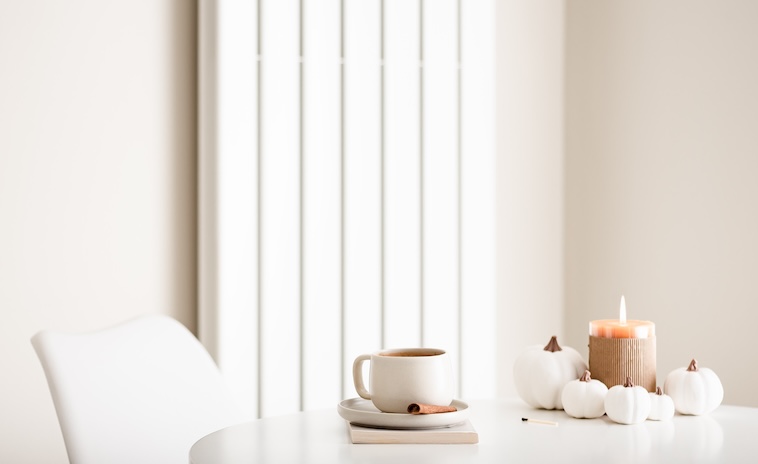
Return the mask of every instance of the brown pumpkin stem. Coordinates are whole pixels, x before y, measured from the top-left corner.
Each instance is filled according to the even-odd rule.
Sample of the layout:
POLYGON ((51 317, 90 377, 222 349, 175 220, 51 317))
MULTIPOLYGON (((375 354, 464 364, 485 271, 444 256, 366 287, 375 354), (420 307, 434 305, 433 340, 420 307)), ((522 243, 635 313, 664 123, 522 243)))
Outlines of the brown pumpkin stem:
POLYGON ((660 386, 659 385, 656 389, 656 395, 661 396, 663 395, 663 392, 660 386))
POLYGON ((634 387, 634 385, 632 382, 631 378, 628 375, 626 378, 626 383, 625 381, 624 387, 631 388, 629 387, 634 387))
POLYGON ((579 381, 586 382, 588 382, 593 379, 591 379, 591 375, 590 371, 586 370, 585 371, 581 377, 580 376, 579 381))
POLYGON ((687 369, 687 371, 692 372, 696 372, 698 371, 698 367, 696 359, 692 359, 687 369))
POLYGON ((556 336, 552 336, 550 340, 546 346, 544 347, 544 351, 554 352, 558 351, 562 351, 562 349, 559 345, 557 341, 557 337, 556 336))

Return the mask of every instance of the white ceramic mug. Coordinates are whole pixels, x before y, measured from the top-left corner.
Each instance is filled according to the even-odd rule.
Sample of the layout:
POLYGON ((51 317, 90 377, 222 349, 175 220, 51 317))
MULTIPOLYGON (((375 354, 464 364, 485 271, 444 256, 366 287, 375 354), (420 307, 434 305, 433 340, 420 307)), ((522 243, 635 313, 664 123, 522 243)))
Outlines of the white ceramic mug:
POLYGON ((355 388, 360 397, 370 400, 380 411, 395 413, 407 413, 408 406, 413 403, 421 403, 437 405, 448 405, 452 402, 454 393, 454 383, 449 355, 444 350, 428 348, 408 348, 378 351, 377 353, 360 355, 354 360, 353 373, 355 388), (370 389, 366 390, 363 378, 362 364, 366 361, 370 361, 369 377, 370 389))

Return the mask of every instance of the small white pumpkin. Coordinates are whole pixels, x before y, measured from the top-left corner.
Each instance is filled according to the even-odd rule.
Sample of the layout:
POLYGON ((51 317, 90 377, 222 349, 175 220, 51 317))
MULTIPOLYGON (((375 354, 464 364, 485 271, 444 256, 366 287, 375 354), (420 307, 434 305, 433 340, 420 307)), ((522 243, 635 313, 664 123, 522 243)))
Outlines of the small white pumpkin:
POLYGON ((707 414, 717 408, 723 400, 724 392, 722 384, 718 376, 711 369, 698 367, 696 359, 692 359, 688 367, 676 369, 668 374, 664 383, 664 391, 672 398, 676 411, 682 414, 695 415, 707 414))
POLYGON ((633 385, 630 377, 627 377, 624 385, 616 385, 610 388, 604 401, 606 413, 610 419, 617 423, 626 424, 635 424, 643 422, 648 417, 651 407, 649 392, 642 387, 633 385))
POLYGON ((648 416, 648 420, 663 421, 671 419, 674 415, 675 411, 674 403, 672 399, 669 395, 664 394, 660 386, 658 386, 655 393, 649 393, 651 402, 650 412, 648 416))
POLYGON ((518 357, 514 365, 514 380, 518 395, 527 403, 534 408, 553 409, 563 409, 561 397, 564 385, 569 382, 576 379, 587 369, 587 365, 577 351, 569 347, 560 347, 554 335, 545 347, 538 345, 526 348, 518 357))
POLYGON ((607 386, 599 380, 592 379, 590 371, 585 370, 584 374, 578 379, 569 382, 564 386, 561 399, 565 412, 569 415, 576 418, 595 418, 603 416, 605 412, 604 400, 608 390, 607 386))

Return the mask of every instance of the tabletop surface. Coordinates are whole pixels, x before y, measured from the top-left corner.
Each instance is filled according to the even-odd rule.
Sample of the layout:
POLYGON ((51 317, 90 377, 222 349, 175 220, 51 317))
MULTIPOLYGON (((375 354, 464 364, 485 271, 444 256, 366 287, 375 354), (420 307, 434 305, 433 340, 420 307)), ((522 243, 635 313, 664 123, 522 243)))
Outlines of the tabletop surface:
POLYGON ((597 419, 573 419, 561 411, 536 410, 517 399, 470 401, 470 420, 479 435, 479 444, 414 445, 410 444, 354 444, 350 442, 346 421, 338 415, 336 408, 261 419, 226 428, 202 438, 190 449, 190 464, 265 463, 386 463, 397 464, 507 462, 601 462, 605 463, 650 462, 670 463, 687 462, 758 462, 758 408, 722 405, 708 415, 700 416, 677 415, 671 420, 662 422, 648 421, 635 425, 616 424, 605 416, 597 419), (558 427, 523 422, 522 417, 557 421, 558 427))

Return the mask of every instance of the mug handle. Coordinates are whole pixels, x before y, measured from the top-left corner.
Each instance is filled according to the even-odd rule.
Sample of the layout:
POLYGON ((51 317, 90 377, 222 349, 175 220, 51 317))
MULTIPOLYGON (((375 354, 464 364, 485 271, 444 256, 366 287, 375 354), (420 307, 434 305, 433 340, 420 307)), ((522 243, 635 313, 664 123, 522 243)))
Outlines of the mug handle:
POLYGON ((364 354, 359 356, 354 360, 353 367, 353 375, 355 388, 359 396, 367 400, 371 400, 371 395, 367 390, 364 385, 363 378, 362 366, 363 362, 370 360, 371 356, 372 355, 364 354))

